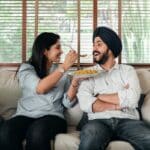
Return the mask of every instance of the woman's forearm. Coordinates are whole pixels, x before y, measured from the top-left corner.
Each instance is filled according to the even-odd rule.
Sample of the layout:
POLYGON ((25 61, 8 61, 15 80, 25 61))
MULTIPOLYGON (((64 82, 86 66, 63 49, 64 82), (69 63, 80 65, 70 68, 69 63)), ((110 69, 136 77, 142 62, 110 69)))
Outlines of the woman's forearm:
POLYGON ((59 69, 61 68, 59 67, 63 67, 61 66, 59 66, 58 69, 57 69, 52 73, 48 75, 39 81, 38 85, 36 89, 36 92, 39 94, 43 94, 47 92, 56 85, 56 83, 60 80, 63 75, 62 71, 61 73, 59 69))
POLYGON ((78 88, 79 84, 78 81, 80 80, 73 79, 69 88, 67 92, 67 94, 70 100, 73 100, 76 96, 76 95, 78 88))

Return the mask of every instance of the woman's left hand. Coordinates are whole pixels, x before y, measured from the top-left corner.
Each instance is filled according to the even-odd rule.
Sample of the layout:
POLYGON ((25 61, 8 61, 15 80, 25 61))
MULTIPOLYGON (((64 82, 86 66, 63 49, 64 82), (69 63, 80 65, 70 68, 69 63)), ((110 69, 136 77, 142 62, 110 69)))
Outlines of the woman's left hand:
POLYGON ((88 79, 86 78, 75 78, 75 76, 72 80, 71 84, 75 87, 78 87, 81 81, 88 79))

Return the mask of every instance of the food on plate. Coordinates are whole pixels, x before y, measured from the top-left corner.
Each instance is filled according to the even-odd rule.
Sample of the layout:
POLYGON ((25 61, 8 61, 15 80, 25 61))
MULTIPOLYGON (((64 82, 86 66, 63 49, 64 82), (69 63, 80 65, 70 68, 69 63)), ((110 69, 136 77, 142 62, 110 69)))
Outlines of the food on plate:
POLYGON ((97 74, 99 72, 96 70, 90 69, 87 69, 83 70, 78 70, 74 72, 74 75, 80 75, 93 74, 97 74))

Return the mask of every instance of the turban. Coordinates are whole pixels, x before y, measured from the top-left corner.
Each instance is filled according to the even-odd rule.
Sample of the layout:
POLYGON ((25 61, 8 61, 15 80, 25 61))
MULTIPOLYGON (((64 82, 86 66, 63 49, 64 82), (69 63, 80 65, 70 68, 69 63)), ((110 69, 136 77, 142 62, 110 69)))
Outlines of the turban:
POLYGON ((102 40, 108 47, 112 52, 114 56, 115 57, 119 56, 120 52, 121 54, 122 47, 122 43, 119 37, 114 31, 109 28, 105 27, 97 27, 94 32, 93 35, 93 41, 94 43, 94 39, 97 37, 100 37, 102 40))

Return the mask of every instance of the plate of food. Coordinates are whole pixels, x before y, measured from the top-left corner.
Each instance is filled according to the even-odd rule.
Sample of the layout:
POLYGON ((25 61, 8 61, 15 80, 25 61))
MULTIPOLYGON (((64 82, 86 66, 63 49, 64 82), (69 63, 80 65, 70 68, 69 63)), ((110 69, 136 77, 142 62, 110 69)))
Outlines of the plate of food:
POLYGON ((100 72, 100 71, 93 69, 85 69, 81 70, 78 70, 70 72, 68 74, 74 77, 79 78, 86 78, 93 77, 97 76, 100 72))

